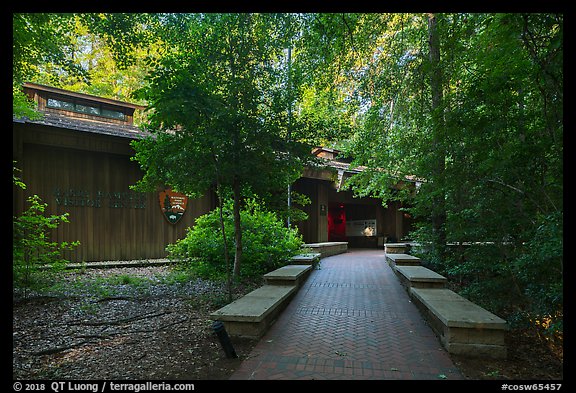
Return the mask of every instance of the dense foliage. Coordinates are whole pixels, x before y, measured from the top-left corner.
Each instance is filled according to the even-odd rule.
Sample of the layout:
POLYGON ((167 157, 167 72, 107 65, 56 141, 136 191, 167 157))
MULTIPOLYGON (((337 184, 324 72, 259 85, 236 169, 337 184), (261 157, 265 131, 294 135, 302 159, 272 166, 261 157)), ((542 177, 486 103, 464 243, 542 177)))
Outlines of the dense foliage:
MULTIPOLYGON (((417 230, 409 236, 427 246, 423 257, 434 268, 460 283, 462 294, 516 323, 547 319, 549 332, 561 332, 563 297, 563 16, 556 14, 396 14, 392 15, 361 15, 351 29, 355 35, 367 38, 362 52, 358 47, 348 49, 356 60, 346 84, 354 87, 354 95, 348 95, 360 109, 352 134, 340 143, 355 159, 353 165, 365 165, 369 169, 352 178, 348 185, 360 195, 376 195, 386 200, 399 199, 411 204, 409 211, 417 220, 417 230), (391 187, 399 181, 408 179, 413 186, 399 191, 391 187), (365 28, 379 26, 368 35, 365 28), (439 242, 438 232, 442 232, 444 240, 439 242)), ((348 29, 342 29, 341 35, 348 35, 348 29)))
POLYGON ((285 23, 285 16, 270 14, 201 14, 197 15, 168 15, 161 22, 171 29, 162 37, 171 45, 171 50, 159 60, 154 73, 148 76, 148 86, 141 91, 150 105, 149 125, 156 135, 133 143, 136 159, 146 174, 138 186, 142 190, 149 190, 163 183, 189 195, 198 195, 213 187, 221 201, 229 191, 233 199, 235 230, 233 236, 235 246, 233 276, 239 275, 242 257, 242 228, 240 211, 247 195, 259 195, 286 192, 288 186, 300 176, 311 147, 290 137, 287 118, 289 96, 286 92, 286 69, 282 66, 289 37, 278 26, 285 23))
MULTIPOLYGON (((241 211, 241 218, 243 238, 243 252, 247 257, 242 264, 239 278, 258 279, 264 274, 286 264, 288 259, 299 252, 303 243, 301 236, 295 229, 289 228, 279 219, 275 213, 265 210, 262 205, 254 199, 249 199, 241 211)), ((226 278, 227 273, 225 263, 223 258, 225 246, 220 228, 220 219, 218 209, 197 218, 194 227, 188 229, 186 237, 167 247, 171 259, 179 260, 185 266, 201 278, 220 279, 226 278)), ((232 202, 224 203, 223 215, 225 228, 228 238, 233 238, 234 228, 232 202)), ((229 255, 234 255, 235 247, 229 243, 228 248, 229 255)))
POLYGON ((161 45, 151 37, 152 17, 146 14, 58 13, 14 13, 12 18, 13 38, 13 115, 30 117, 39 116, 33 112, 34 105, 25 98, 21 87, 24 82, 33 82, 104 97, 122 100, 138 101, 132 94, 141 87, 145 76, 150 70, 150 59, 156 58, 162 50, 161 45))

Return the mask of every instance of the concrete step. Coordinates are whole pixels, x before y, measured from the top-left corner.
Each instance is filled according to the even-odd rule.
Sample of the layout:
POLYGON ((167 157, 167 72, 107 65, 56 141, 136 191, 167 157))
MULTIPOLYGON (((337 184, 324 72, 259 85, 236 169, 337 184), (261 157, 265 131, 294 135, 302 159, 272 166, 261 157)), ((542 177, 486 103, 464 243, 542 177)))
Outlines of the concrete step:
POLYGON ((412 288, 410 293, 414 302, 419 308, 430 325, 439 336, 444 347, 451 353, 473 357, 506 358, 507 352, 505 341, 505 332, 507 328, 507 322, 476 304, 448 289, 412 288))
POLYGON ((447 278, 423 266, 408 266, 396 265, 394 268, 395 272, 404 286, 408 288, 443 288, 446 286, 447 278))
POLYGON ((306 244, 302 247, 308 249, 315 253, 320 253, 322 258, 347 252, 348 250, 348 242, 322 242, 320 243, 312 243, 306 244))
POLYGON ((293 256, 290 260, 291 264, 306 264, 313 265, 319 262, 321 255, 320 253, 305 253, 303 254, 299 254, 295 256, 293 256))
POLYGON ((398 253, 399 254, 386 254, 386 259, 391 267, 399 265, 404 266, 408 265, 411 266, 420 266, 421 262, 420 258, 411 255, 398 253))
POLYGON ((271 272, 267 273, 263 276, 267 285, 294 285, 299 287, 307 277, 307 276, 312 269, 312 265, 286 265, 271 272))
POLYGON ((234 336, 254 338, 259 338, 265 333, 288 303, 292 296, 297 291, 297 287, 293 285, 264 285, 214 312, 210 314, 210 319, 222 321, 229 335, 234 336))

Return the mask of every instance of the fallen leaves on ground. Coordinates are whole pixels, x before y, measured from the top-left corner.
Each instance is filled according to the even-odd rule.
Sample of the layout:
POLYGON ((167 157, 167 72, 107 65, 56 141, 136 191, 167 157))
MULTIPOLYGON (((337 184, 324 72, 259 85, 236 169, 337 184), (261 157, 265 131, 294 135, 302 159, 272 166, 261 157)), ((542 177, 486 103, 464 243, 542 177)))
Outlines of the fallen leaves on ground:
MULTIPOLYGON (((206 288, 199 288, 199 283, 191 283, 197 286, 195 291, 176 284, 159 289, 153 285, 147 288, 141 287, 136 291, 126 287, 124 292, 116 291, 111 295, 97 297, 76 292, 71 296, 36 296, 29 299, 15 301, 13 309, 13 379, 124 379, 128 380, 147 379, 227 379, 254 343, 250 342, 239 342, 236 350, 240 359, 226 359, 219 342, 213 331, 209 313, 213 311, 205 296, 200 296, 206 288)), ((121 274, 130 274, 130 268, 124 268, 121 274)), ((96 275, 106 275, 104 271, 90 273, 96 275)))

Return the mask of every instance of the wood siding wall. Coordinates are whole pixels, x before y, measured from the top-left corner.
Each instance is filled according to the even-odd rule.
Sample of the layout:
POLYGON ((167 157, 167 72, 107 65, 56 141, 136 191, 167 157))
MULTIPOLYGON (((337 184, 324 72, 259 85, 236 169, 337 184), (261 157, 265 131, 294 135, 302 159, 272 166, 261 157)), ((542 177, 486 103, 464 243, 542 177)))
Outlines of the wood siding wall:
MULTIPOLYGON (((297 206, 301 209, 308 215, 308 219, 297 223, 298 228, 303 237, 304 242, 309 243, 315 243, 320 241, 318 236, 320 219, 327 221, 327 216, 320 216, 320 205, 318 197, 318 189, 322 181, 315 180, 307 178, 299 178, 293 186, 293 190, 307 196, 311 199, 311 204, 304 206, 297 206)), ((328 234, 326 225, 326 239, 328 234)))
POLYGON ((27 187, 24 191, 15 188, 13 208, 15 214, 19 214, 28 205, 24 202, 29 195, 38 194, 48 206, 47 214, 69 213, 69 223, 63 223, 53 235, 53 241, 80 241, 81 245, 65 257, 74 262, 105 260, 121 260, 155 258, 164 258, 166 245, 184 237, 186 228, 193 225, 195 219, 215 206, 211 194, 195 200, 190 199, 185 214, 179 222, 173 225, 166 220, 161 212, 157 193, 140 193, 130 190, 129 186, 135 184, 143 175, 137 163, 130 161, 132 150, 128 139, 31 125, 14 125, 14 155, 23 180, 27 187))
MULTIPOLYGON (((210 192, 200 199, 189 200, 186 212, 181 220, 173 226, 165 219, 160 209, 158 193, 140 194, 130 189, 143 175, 137 163, 130 161, 133 151, 127 138, 26 123, 13 123, 13 158, 22 171, 20 175, 27 187, 26 191, 14 186, 13 197, 13 214, 18 215, 27 207, 26 198, 37 193, 48 206, 46 214, 58 214, 69 213, 69 223, 62 224, 53 234, 53 241, 80 241, 81 245, 65 257, 73 262, 162 258, 166 256, 165 246, 184 237, 188 227, 193 226, 196 218, 216 207, 215 195, 210 192)), ((406 235, 410 227, 410 221, 405 219, 396 202, 390 203, 388 208, 382 208, 380 200, 369 198, 354 198, 350 191, 337 192, 333 180, 302 177, 294 185, 294 190, 310 197, 312 204, 302 207, 309 216, 308 220, 297 224, 305 242, 310 243, 328 241, 328 210, 331 203, 344 203, 348 205, 348 213, 361 218, 376 218, 378 223, 378 236, 386 234, 399 239, 406 235), (359 205, 370 206, 369 217, 360 216, 367 209, 359 205)))

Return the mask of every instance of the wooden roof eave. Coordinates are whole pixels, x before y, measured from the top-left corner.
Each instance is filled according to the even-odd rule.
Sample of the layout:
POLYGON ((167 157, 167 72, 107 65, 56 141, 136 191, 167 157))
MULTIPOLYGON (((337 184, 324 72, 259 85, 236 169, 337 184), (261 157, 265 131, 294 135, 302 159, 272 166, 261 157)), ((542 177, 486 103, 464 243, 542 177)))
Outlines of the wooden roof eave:
POLYGON ((46 92, 66 96, 97 102, 118 107, 128 108, 134 110, 143 110, 148 107, 142 105, 130 103, 118 100, 101 97, 83 93, 73 92, 71 91, 53 87, 30 82, 26 82, 23 84, 23 88, 28 89, 46 92))

